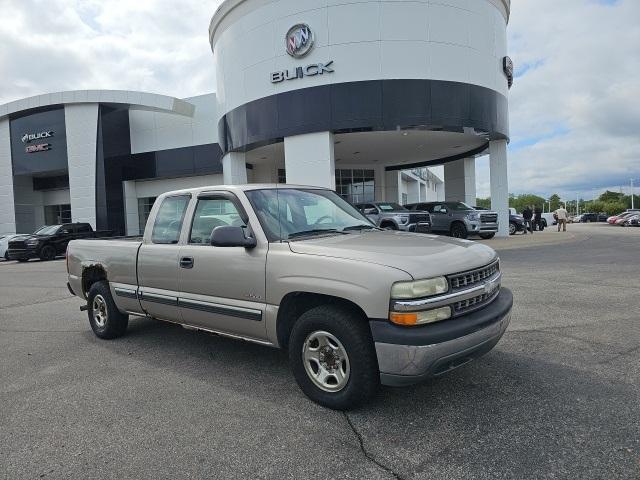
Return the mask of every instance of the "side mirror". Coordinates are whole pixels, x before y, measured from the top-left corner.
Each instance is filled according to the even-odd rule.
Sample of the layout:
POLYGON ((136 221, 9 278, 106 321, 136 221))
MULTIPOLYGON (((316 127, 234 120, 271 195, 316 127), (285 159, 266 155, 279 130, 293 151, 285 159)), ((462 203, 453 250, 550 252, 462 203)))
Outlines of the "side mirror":
POLYGON ((377 210, 374 208, 365 208, 363 211, 364 215, 373 215, 377 214, 377 210))
POLYGON ((246 237, 243 228, 238 226, 218 226, 212 231, 210 239, 210 245, 220 247, 235 247, 254 248, 257 244, 256 239, 252 237, 246 237))

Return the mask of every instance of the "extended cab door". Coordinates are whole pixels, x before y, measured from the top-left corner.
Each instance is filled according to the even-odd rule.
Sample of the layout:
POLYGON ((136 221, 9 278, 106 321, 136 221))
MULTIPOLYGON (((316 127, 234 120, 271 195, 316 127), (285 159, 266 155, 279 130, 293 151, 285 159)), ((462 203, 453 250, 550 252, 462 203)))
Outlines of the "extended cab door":
POLYGON ((246 213, 239 199, 230 192, 203 193, 198 197, 186 242, 180 249, 180 266, 178 275, 179 305, 184 323, 257 340, 266 340, 265 313, 266 304, 265 291, 266 260, 268 244, 259 242, 255 248, 210 246, 211 231, 220 226, 235 226, 246 227, 246 235, 251 232, 246 213))
POLYGON ((151 232, 145 232, 145 236, 138 255, 138 278, 141 306, 148 315, 161 319, 176 322, 181 320, 178 304, 178 294, 179 242, 185 215, 191 196, 187 195, 166 196, 158 207, 154 207, 154 221, 151 232))

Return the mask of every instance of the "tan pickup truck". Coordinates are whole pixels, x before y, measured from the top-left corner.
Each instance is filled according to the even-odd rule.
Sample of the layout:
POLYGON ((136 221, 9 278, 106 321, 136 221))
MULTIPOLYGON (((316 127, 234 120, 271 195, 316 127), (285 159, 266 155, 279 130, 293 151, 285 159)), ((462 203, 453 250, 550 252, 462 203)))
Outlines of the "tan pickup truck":
POLYGON ((90 325, 97 337, 109 339, 124 335, 130 316, 145 316, 208 332, 288 350, 291 367, 301 389, 310 399, 333 409, 348 409, 369 399, 380 385, 405 386, 449 371, 493 349, 509 324, 512 301, 511 291, 501 287, 500 261, 492 248, 470 241, 420 234, 381 230, 333 191, 319 188, 282 185, 211 186, 160 195, 153 207, 142 239, 73 240, 67 250, 69 291, 85 300, 90 325))

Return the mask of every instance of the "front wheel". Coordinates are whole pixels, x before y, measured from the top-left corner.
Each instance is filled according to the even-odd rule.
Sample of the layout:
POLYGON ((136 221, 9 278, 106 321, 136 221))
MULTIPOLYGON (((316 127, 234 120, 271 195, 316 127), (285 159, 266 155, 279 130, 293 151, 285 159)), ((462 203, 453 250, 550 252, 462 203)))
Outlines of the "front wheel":
POLYGON ((315 402, 331 409, 342 410, 350 409, 365 402, 374 395, 379 385, 379 373, 374 345, 369 328, 365 320, 355 311, 331 305, 322 305, 305 312, 294 325, 289 342, 289 360, 295 379, 305 395, 315 402))
POLYGON ((111 339, 116 338, 124 334, 128 325, 128 315, 121 313, 117 308, 113 300, 107 281, 100 281, 93 284, 89 290, 88 299, 88 315, 90 325, 95 335, 103 339, 111 339))
POLYGON ((40 259, 43 261, 49 261, 54 259, 56 255, 56 253, 55 248, 51 245, 45 245, 41 250, 40 255, 40 259))
POLYGON ((517 227, 515 223, 511 222, 509 225, 509 235, 515 235, 515 234, 517 231, 517 227))
POLYGON ((479 236, 483 239, 491 239, 495 236, 495 232, 490 232, 492 233, 481 233, 479 236))
POLYGON ((450 231, 450 235, 455 238, 465 239, 468 237, 468 233, 466 228, 464 224, 460 223, 454 223, 451 227, 450 231))

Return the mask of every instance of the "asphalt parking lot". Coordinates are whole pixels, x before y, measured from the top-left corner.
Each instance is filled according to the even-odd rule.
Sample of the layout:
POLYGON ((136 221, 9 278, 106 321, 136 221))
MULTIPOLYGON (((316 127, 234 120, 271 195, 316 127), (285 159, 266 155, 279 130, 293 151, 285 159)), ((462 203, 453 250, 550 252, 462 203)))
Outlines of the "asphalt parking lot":
POLYGON ((67 293, 64 261, 0 262, 0 478, 366 478, 441 479, 640 478, 640 247, 640 230, 596 225, 570 226, 572 240, 554 244, 550 229, 515 248, 500 248, 505 283, 516 296, 512 323, 504 338, 489 355, 427 384, 403 389, 384 388, 370 405, 347 414, 327 410, 308 401, 294 383, 284 352, 186 330, 179 327, 144 319, 132 320, 126 338, 103 342, 93 336, 79 301, 67 293))

